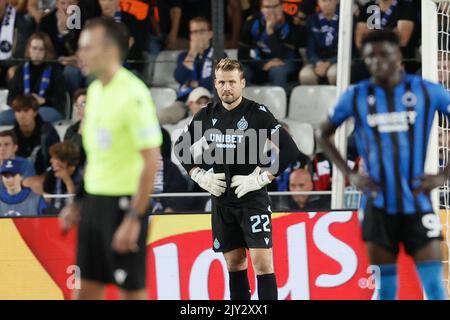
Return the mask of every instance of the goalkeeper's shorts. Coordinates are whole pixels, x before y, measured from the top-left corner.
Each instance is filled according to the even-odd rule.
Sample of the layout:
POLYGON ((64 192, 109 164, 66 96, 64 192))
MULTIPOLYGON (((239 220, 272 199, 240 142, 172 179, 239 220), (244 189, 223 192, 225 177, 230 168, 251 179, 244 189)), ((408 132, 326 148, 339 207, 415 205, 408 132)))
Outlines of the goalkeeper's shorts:
POLYGON ((215 252, 228 252, 240 248, 272 248, 272 229, 271 212, 269 208, 265 209, 253 209, 234 207, 229 207, 213 205, 212 210, 212 220, 213 248, 215 252))

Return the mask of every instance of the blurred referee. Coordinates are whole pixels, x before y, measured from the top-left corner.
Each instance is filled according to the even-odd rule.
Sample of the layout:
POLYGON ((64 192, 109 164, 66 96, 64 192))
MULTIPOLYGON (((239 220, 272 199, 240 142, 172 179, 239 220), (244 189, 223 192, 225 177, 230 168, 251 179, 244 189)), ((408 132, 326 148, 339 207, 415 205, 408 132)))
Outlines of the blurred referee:
POLYGON ((96 80, 88 87, 86 111, 82 129, 83 141, 87 156, 87 162, 84 179, 84 190, 78 193, 75 202, 65 208, 61 214, 61 225, 66 231, 79 221, 77 261, 81 274, 81 287, 77 294, 78 299, 103 299, 105 284, 113 283, 119 286, 122 299, 146 299, 146 251, 147 221, 144 216, 147 209, 159 158, 159 148, 162 141, 162 137, 152 101, 147 86, 131 73, 122 67, 122 62, 127 53, 128 43, 128 35, 123 25, 108 18, 98 18, 90 21, 82 31, 79 41, 79 58, 83 74, 95 76, 96 80))

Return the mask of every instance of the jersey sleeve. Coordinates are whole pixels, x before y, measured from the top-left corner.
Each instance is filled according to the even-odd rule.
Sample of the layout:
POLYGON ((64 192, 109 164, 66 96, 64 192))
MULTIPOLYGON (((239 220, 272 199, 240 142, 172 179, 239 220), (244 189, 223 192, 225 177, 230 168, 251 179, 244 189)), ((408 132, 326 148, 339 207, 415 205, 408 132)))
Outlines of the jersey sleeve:
POLYGON ((127 126, 131 134, 132 140, 137 149, 141 150, 151 148, 155 148, 161 146, 162 142, 162 135, 159 123, 156 114, 156 109, 152 98, 147 90, 140 90, 132 102, 128 103, 128 117, 127 126))
POLYGON ((174 153, 177 158, 181 164, 188 174, 195 167, 201 167, 204 165, 203 161, 203 157, 198 157, 194 159, 193 145, 197 143, 201 139, 203 139, 203 128, 202 123, 206 117, 206 106, 198 111, 192 119, 190 123, 185 127, 180 135, 174 145, 174 153))
POLYGON ((352 101, 354 94, 354 88, 350 88, 342 94, 337 103, 334 107, 330 109, 329 116, 329 121, 337 127, 339 126, 346 120, 354 115, 352 101))
POLYGON ((433 83, 430 87, 430 98, 434 100, 433 103, 435 107, 435 109, 449 116, 450 112, 450 94, 443 86, 439 84, 433 83))
POLYGON ((268 138, 278 149, 278 156, 277 156, 269 169, 270 173, 275 176, 279 176, 291 163, 295 162, 301 153, 298 148, 291 135, 287 132, 273 115, 265 106, 260 106, 258 110, 258 115, 259 129, 267 129, 268 138))

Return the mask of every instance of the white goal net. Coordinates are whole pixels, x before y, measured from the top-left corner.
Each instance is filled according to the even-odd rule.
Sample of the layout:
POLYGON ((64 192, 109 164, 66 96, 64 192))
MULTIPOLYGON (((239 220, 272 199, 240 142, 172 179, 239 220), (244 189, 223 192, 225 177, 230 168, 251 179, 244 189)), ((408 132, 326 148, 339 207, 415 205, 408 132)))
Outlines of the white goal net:
MULTIPOLYGON (((435 64, 437 71, 434 76, 435 80, 441 83, 448 90, 450 90, 450 0, 444 1, 435 1, 427 0, 422 2, 424 11, 422 13, 422 24, 426 24, 422 28, 422 38, 424 41, 426 37, 430 37, 430 33, 423 33, 425 29, 434 30, 437 26, 437 32, 433 32, 436 36, 432 35, 432 41, 437 41, 437 46, 433 47, 437 54, 432 51, 430 55, 429 47, 425 49, 426 41, 422 42, 422 60, 424 63, 423 68, 427 66, 427 59, 437 59, 437 64, 435 64), (432 14, 431 19, 427 19, 427 14, 432 14), (429 8, 433 8, 434 12, 428 12, 429 8), (434 7, 429 7, 430 2, 434 7), (427 24, 432 24, 429 29, 427 24)), ((441 219, 445 240, 443 244, 443 248, 445 268, 445 281, 448 294, 450 295, 449 264, 450 236, 450 185, 448 180, 445 185, 441 186, 439 194, 439 206, 441 219)), ((449 162, 450 152, 450 122, 448 117, 443 115, 439 115, 438 128, 438 140, 439 166, 442 170, 449 162)))

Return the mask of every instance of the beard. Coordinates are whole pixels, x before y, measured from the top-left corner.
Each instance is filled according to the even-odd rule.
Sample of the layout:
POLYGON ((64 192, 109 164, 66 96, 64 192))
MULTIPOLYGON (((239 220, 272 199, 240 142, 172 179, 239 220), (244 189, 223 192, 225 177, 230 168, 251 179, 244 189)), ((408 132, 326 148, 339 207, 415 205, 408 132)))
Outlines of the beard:
POLYGON ((227 104, 231 104, 238 100, 240 98, 238 97, 236 98, 235 96, 230 94, 231 95, 222 95, 221 97, 221 101, 227 103, 227 104))

